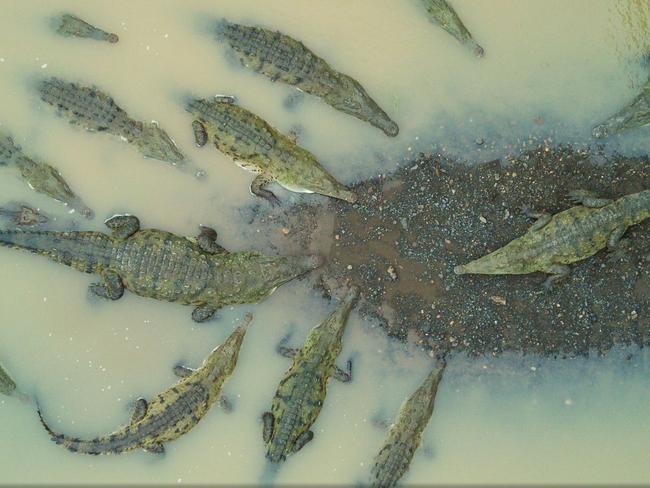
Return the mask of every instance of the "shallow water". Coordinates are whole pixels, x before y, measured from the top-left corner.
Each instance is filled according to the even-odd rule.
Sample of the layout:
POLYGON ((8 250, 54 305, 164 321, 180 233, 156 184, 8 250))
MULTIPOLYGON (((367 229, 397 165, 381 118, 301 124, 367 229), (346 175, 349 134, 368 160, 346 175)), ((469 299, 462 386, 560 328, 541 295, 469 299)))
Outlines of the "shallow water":
MULTIPOLYGON (((62 206, 32 192, 10 169, 0 167, 2 201, 25 200, 58 216, 57 225, 101 230, 103 218, 120 211, 139 215, 144 225, 192 236, 200 224, 213 225, 229 250, 263 247, 264 235, 256 243, 246 239, 240 209, 260 204, 246 190, 252 177, 212 148, 196 149, 193 144, 189 117, 179 103, 183 95, 235 94, 243 104, 285 132, 297 128, 300 142, 340 179, 348 182, 391 170, 420 151, 434 151, 474 163, 519 152, 542 141, 589 146, 591 127, 631 99, 648 76, 641 62, 647 48, 648 3, 635 1, 454 1, 457 10, 487 54, 479 61, 444 32, 427 21, 416 0, 298 1, 137 1, 96 2, 4 0, 0 30, 0 127, 12 133, 25 152, 54 164, 98 217, 92 223, 68 214, 62 206), (372 127, 336 111, 311 96, 300 96, 294 109, 286 110, 285 100, 298 92, 238 67, 204 29, 208 22, 221 17, 278 29, 301 40, 338 70, 354 76, 400 125, 400 137, 391 140, 372 127), (54 75, 100 86, 136 119, 156 119, 208 178, 202 182, 159 161, 143 160, 135 149, 105 134, 90 134, 69 126, 38 99, 33 88, 34 79, 54 75), (55 37, 47 18, 66 9, 120 37, 118 45, 55 37)), ((259 482, 265 469, 259 417, 266 410, 288 361, 274 354, 275 344, 291 329, 296 345, 332 308, 300 281, 283 286, 264 304, 224 309, 217 320, 201 326, 191 322, 189 308, 140 298, 128 293, 114 304, 88 298, 87 287, 95 278, 24 253, 1 249, 0 358, 24 392, 35 395, 54 429, 83 437, 104 433, 128 421, 131 401, 157 393, 175 381, 170 368, 179 360, 195 365, 228 334, 247 309, 256 315, 240 356, 240 364, 224 390, 236 407, 229 415, 215 407, 191 433, 168 445, 164 458, 141 452, 115 457, 85 457, 69 453, 48 440, 32 408, 10 398, 1 400, 0 482, 259 482)), ((436 400, 436 410, 405 483, 491 482, 650 482, 647 421, 650 399, 647 351, 615 350, 608 357, 559 361, 531 356, 452 360, 436 400)), ((355 314, 349 322, 340 363, 353 356, 355 378, 351 384, 332 383, 312 442, 282 467, 275 481, 351 483, 365 478, 385 433, 373 426, 373 418, 389 420, 426 374, 430 359, 423 352, 390 340, 355 314)), ((607 150, 646 155, 649 147, 643 128, 605 141, 607 150)), ((322 197, 295 195, 276 190, 285 203, 322 197)))

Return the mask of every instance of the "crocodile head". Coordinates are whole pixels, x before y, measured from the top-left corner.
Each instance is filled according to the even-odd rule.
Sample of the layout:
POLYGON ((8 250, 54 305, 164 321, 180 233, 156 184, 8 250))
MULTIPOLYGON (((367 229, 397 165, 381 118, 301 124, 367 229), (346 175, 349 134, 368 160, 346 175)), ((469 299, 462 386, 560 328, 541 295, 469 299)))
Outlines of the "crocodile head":
POLYGON ((324 97, 326 101, 336 109, 368 122, 372 125, 380 129, 387 135, 391 137, 397 136, 399 132, 399 127, 377 104, 368 94, 359 82, 348 76, 343 74, 339 74, 336 85, 340 88, 331 91, 324 97))
POLYGON ((137 138, 134 142, 145 157, 168 162, 175 166, 180 166, 186 163, 185 157, 180 151, 174 142, 162 128, 155 122, 143 124, 141 137, 137 138))

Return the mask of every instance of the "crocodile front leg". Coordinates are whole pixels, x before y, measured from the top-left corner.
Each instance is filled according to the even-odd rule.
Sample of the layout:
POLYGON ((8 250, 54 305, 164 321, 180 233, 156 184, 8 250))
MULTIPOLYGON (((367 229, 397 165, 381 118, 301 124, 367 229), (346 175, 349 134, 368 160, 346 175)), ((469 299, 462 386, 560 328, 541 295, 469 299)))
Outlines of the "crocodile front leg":
POLYGON ((608 239, 607 246, 609 251, 615 251, 619 249, 620 242, 622 237, 627 230, 627 226, 621 225, 615 229, 610 235, 608 239))
POLYGON ((544 212, 536 212, 525 206, 521 209, 528 218, 537 219, 535 223, 530 226, 529 231, 536 231, 541 229, 545 226, 551 221, 552 215, 548 213, 544 212))
POLYGON ((131 236, 140 230, 140 223, 137 217, 130 215, 116 215, 105 221, 105 225, 112 231, 112 237, 118 240, 124 240, 131 236))
POLYGON ((299 435, 295 442, 293 446, 293 453, 297 452, 301 449, 309 442, 313 439, 314 435, 312 431, 310 430, 299 435))
POLYGON ((298 354, 299 350, 298 348, 293 348, 286 346, 290 338, 290 333, 280 341, 276 347, 276 352, 286 358, 292 359, 298 354))
POLYGON ((144 450, 151 453, 158 454, 163 454, 165 453, 165 449, 163 444, 159 442, 151 442, 142 446, 144 450))
POLYGON ((352 379, 352 361, 353 360, 349 359, 346 364, 347 368, 344 370, 336 365, 332 374, 332 377, 339 381, 344 382, 350 382, 352 379))
POLYGON ((570 272, 570 268, 567 265, 553 264, 545 271, 552 274, 544 281, 543 285, 546 289, 550 289, 556 281, 557 281, 568 276, 570 272))
POLYGON ((120 277, 118 274, 112 271, 102 271, 101 276, 102 282, 91 284, 89 288, 91 293, 101 298, 112 300, 116 300, 122 297, 124 293, 124 286, 120 277))
POLYGON ((571 202, 575 204, 581 204, 586 207, 593 208, 600 208, 612 203, 613 200, 604 198, 598 198, 595 193, 587 190, 576 190, 568 192, 568 196, 571 202))
POLYGON ((203 304, 195 308, 192 313, 192 319, 196 322, 201 323, 210 320, 215 314, 220 307, 216 306, 212 304, 203 304))
POLYGON ((180 364, 173 367, 173 372, 177 377, 181 378, 185 378, 189 376, 193 373, 195 372, 195 370, 186 366, 180 364))
POLYGON ((274 417, 272 413, 267 411, 262 415, 263 429, 263 441, 267 444, 270 440, 273 432, 274 424, 274 417))
POLYGON ((192 127, 195 143, 199 147, 204 147, 208 140, 208 136, 207 131, 203 123, 198 120, 194 120, 192 123, 192 127))
POLYGON ((136 423, 142 420, 146 415, 148 407, 147 401, 143 398, 138 398, 136 401, 131 420, 131 423, 136 423))
POLYGON ((197 239, 197 242, 200 248, 204 251, 211 254, 226 254, 229 252, 216 242, 217 238, 217 232, 213 228, 205 226, 201 226, 199 235, 197 239))
POLYGON ((265 199, 273 205, 280 205, 280 200, 270 191, 263 187, 273 181, 272 177, 262 174, 258 174, 255 178, 251 184, 250 189, 251 193, 255 195, 265 199))

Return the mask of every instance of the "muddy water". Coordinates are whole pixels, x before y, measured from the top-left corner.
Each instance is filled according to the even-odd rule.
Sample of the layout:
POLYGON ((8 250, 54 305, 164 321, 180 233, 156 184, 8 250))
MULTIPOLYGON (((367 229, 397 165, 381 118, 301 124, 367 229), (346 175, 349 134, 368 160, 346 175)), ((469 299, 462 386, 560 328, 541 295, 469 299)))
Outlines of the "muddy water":
MULTIPOLYGON (((267 211, 245 189, 252 178, 212 148, 194 149, 189 119, 178 102, 184 94, 231 94, 285 132, 296 129, 300 140, 339 178, 349 182, 389 170, 420 151, 434 151, 472 162, 500 157, 544 141, 588 146, 591 126, 626 102, 647 78, 642 65, 648 10, 646 2, 554 1, 455 2, 458 11, 487 54, 480 62, 422 16, 416 0, 301 2, 297 1, 131 2, 4 1, 0 21, 0 124, 30 153, 58 167, 73 188, 99 216, 89 223, 29 190, 11 170, 0 168, 2 200, 25 200, 57 216, 56 226, 102 229, 101 219, 123 210, 140 216, 144 225, 193 235, 200 223, 216 227, 222 244, 230 249, 264 248, 266 237, 244 238, 248 215, 267 211), (238 68, 205 31, 208 21, 222 17, 277 28, 300 39, 339 70, 355 76, 398 123, 402 131, 396 140, 305 95, 286 108, 293 90, 238 68), (159 121, 196 165, 207 169, 206 181, 199 181, 161 162, 142 160, 135 149, 106 135, 89 134, 71 127, 41 104, 33 91, 34 80, 51 74, 101 86, 136 119, 159 121), (66 9, 121 37, 117 45, 55 37, 47 18, 66 9)), ((0 357, 23 391, 35 396, 55 429, 83 437, 104 433, 127 421, 133 399, 154 395, 174 381, 170 367, 180 360, 194 366, 227 335, 246 309, 256 315, 240 357, 240 364, 225 390, 236 408, 229 415, 215 407, 194 431, 168 446, 163 458, 144 453, 102 458, 74 456, 49 441, 31 408, 13 399, 1 400, 0 482, 258 482, 264 470, 260 415, 267 407, 287 362, 273 353, 276 342, 290 330, 296 343, 332 308, 301 281, 282 287, 263 305, 223 309, 217 321, 199 326, 191 322, 188 308, 139 298, 129 294, 114 304, 92 300, 86 290, 93 278, 33 256, 3 249, 1 253, 0 357)), ((405 482, 648 482, 648 353, 614 350, 606 358, 554 361, 533 356, 490 359, 453 358, 439 392, 436 412, 405 482)), ((350 321, 340 362, 351 356, 355 362, 355 381, 332 385, 312 443, 282 467, 277 482, 353 482, 364 479, 385 432, 373 426, 373 419, 391 420, 401 402, 425 376, 430 359, 420 351, 385 338, 383 332, 355 315, 350 321)), ((647 155, 647 139, 641 129, 608 141, 607 149, 647 155)), ((277 190, 285 203, 318 197, 296 196, 277 190)))

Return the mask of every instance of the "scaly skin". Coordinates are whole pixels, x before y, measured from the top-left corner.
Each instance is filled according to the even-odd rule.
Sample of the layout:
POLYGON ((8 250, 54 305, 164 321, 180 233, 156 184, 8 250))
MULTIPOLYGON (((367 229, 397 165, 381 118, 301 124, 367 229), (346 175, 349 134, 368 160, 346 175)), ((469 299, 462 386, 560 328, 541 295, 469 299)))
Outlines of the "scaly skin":
POLYGON ((300 147, 256 115, 234 103, 232 98, 222 97, 214 100, 190 99, 186 108, 195 118, 193 125, 197 145, 203 145, 211 141, 222 152, 233 158, 240 166, 259 175, 251 186, 251 192, 274 202, 278 199, 270 192, 262 187, 273 180, 292 191, 322 194, 354 203, 357 199, 356 195, 334 179, 320 164, 313 154, 300 147))
POLYGON ((72 125, 78 125, 91 132, 106 132, 118 137, 137 147, 140 152, 146 157, 168 162, 175 166, 182 167, 187 166, 187 161, 170 137, 155 122, 147 123, 135 120, 129 117, 127 113, 115 103, 111 97, 97 88, 85 86, 53 77, 39 82, 38 89, 41 99, 52 106, 57 108, 59 114, 67 117, 72 125))
POLYGON ((14 143, 11 136, 0 131, 0 166, 14 166, 20 171, 23 178, 31 188, 38 192, 49 196, 63 203, 87 218, 93 218, 94 214, 70 188, 58 171, 53 167, 43 162, 33 160, 25 155, 20 147, 14 143))
POLYGON ((626 130, 644 126, 650 124, 650 80, 648 80, 635 99, 617 113, 598 125, 593 130, 593 137, 600 138, 613 134, 622 132, 626 130))
POLYGON ((229 253, 216 244, 216 232, 204 227, 196 242, 190 239, 155 229, 139 230, 139 220, 132 216, 116 216, 105 222, 113 231, 111 236, 98 232, 56 232, 0 231, 0 245, 28 250, 87 273, 100 274, 102 282, 91 285, 91 292, 101 297, 114 300, 121 297, 125 288, 138 295, 183 304, 197 306, 192 315, 194 320, 200 322, 210 319, 220 307, 230 304, 254 303, 263 300, 279 286, 321 265, 321 256, 269 257, 250 252, 229 253))
POLYGON ((38 412, 42 423, 54 441, 72 452, 97 455, 102 454, 117 454, 141 448, 151 452, 164 453, 164 444, 174 440, 191 430, 204 416, 220 395, 223 384, 234 371, 243 339, 252 317, 249 313, 225 342, 214 350, 204 361, 201 367, 195 370, 183 367, 173 370, 178 374, 184 376, 180 381, 148 402, 139 398, 131 423, 108 435, 89 440, 82 440, 54 432, 44 420, 40 408, 38 412))
POLYGON ((349 381, 351 377, 351 362, 348 362, 348 373, 336 367, 335 362, 342 349, 342 337, 349 314, 356 302, 359 290, 353 287, 342 302, 324 322, 312 329, 301 350, 293 350, 280 347, 282 353, 293 358, 293 364, 283 377, 272 402, 271 410, 263 415, 264 427, 263 439, 267 446, 267 459, 273 463, 279 463, 285 460, 287 456, 299 450, 314 437, 310 428, 317 418, 325 401, 328 379, 333 375, 343 381, 349 381))
POLYGON ((65 37, 71 37, 88 38, 113 43, 117 43, 119 39, 116 34, 106 32, 94 26, 71 14, 63 14, 56 19, 58 25, 56 29, 57 33, 65 37))
POLYGON ((454 37, 465 46, 472 50, 477 57, 484 57, 484 49, 476 43, 471 34, 465 26, 455 11, 446 0, 421 0, 426 8, 430 21, 437 24, 454 37))
POLYGON ((399 128, 368 94, 356 80, 331 68, 327 62, 312 52, 302 43, 286 35, 261 28, 231 23, 223 20, 217 30, 217 38, 230 46, 243 65, 263 74, 275 81, 279 81, 293 86, 305 92, 319 97, 336 109, 367 122, 380 129, 387 135, 393 137, 398 135, 399 128))
POLYGON ((402 405, 395 423, 391 426, 383 446, 375 458, 371 472, 370 485, 374 487, 394 487, 408 469, 415 452, 420 444, 422 432, 426 427, 433 412, 435 399, 445 366, 444 362, 439 362, 417 390, 402 405))
POLYGON ((540 271, 560 276, 568 272, 567 265, 589 257, 606 247, 613 249, 627 228, 650 217, 650 189, 625 196, 615 201, 595 198, 587 192, 573 192, 574 201, 582 201, 583 205, 576 206, 545 219, 548 223, 544 225, 533 225, 526 234, 512 241, 505 246, 483 257, 464 265, 455 267, 456 274, 474 273, 487 274, 523 274, 540 271))
POLYGON ((43 225, 49 221, 49 217, 38 210, 27 205, 28 204, 11 202, 0 208, 0 216, 11 221, 15 225, 19 227, 33 227, 43 225))

